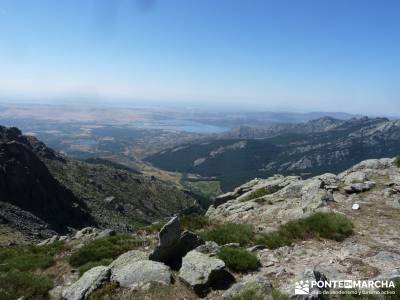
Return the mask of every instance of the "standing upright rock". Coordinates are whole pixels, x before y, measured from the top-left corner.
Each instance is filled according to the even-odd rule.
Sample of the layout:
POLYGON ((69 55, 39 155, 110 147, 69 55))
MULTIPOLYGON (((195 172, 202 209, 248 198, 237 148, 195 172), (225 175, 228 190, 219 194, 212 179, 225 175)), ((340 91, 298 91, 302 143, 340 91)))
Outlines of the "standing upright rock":
POLYGON ((155 248, 151 254, 149 258, 152 260, 163 262, 167 264, 173 259, 176 253, 175 249, 176 249, 179 243, 179 239, 182 231, 179 218, 176 216, 163 226, 163 227, 159 233, 159 244, 155 248))
POLYGON ((149 258, 152 260, 162 262, 174 269, 179 269, 181 265, 182 261, 182 257, 186 255, 190 251, 203 244, 205 242, 195 234, 189 231, 182 231, 180 221, 178 216, 174 217, 166 224, 164 226, 159 233, 159 243, 150 255, 149 258))

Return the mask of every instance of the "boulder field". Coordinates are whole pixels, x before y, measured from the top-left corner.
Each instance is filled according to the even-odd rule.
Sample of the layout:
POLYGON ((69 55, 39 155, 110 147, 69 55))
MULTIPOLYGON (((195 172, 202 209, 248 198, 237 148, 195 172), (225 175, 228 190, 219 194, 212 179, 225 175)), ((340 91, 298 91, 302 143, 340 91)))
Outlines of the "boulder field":
MULTIPOLYGON (((216 224, 234 223, 251 225, 256 234, 268 234, 275 231, 288 222, 303 219, 319 212, 326 213, 330 212, 345 216, 353 223, 353 234, 340 241, 315 237, 296 241, 289 245, 273 248, 255 244, 245 246, 248 252, 255 254, 260 264, 258 268, 250 271, 240 272, 233 270, 218 254, 223 247, 244 248, 236 243, 224 245, 205 239, 201 233, 184 230, 179 217, 172 217, 159 232, 156 240, 155 234, 145 234, 142 238, 154 241, 124 253, 107 265, 91 268, 80 276, 70 277, 64 282, 60 281, 51 293, 53 299, 76 300, 87 299, 107 285, 113 284, 118 287, 116 296, 106 299, 130 299, 128 294, 135 290, 144 299, 162 299, 153 296, 152 284, 156 283, 159 289, 166 288, 174 291, 166 293, 164 299, 231 299, 246 290, 255 289, 267 299, 275 299, 277 291, 285 299, 320 299, 321 290, 314 288, 306 298, 294 294, 295 283, 302 280, 400 280, 400 169, 395 164, 393 159, 373 159, 364 161, 337 175, 329 173, 306 179, 295 176, 276 175, 266 179, 255 179, 219 197, 206 213, 207 218, 216 224)), ((86 228, 71 236, 55 237, 42 242, 41 245, 48 245, 57 241, 79 245, 116 233, 111 231, 86 228)))

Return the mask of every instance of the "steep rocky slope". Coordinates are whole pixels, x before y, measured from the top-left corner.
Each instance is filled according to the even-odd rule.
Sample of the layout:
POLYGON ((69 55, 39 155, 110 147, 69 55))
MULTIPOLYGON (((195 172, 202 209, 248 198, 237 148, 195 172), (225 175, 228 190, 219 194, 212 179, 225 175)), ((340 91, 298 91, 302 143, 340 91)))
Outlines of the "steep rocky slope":
POLYGON ((30 147, 18 141, 13 141, 0 144, 0 215, 3 223, 10 223, 25 231, 38 230, 38 232, 42 230, 46 231, 51 230, 62 232, 67 231, 69 227, 78 228, 89 224, 93 224, 93 220, 87 212, 85 204, 77 198, 67 189, 56 180, 52 176, 45 165, 30 148, 30 147))
POLYGON ((82 199, 89 208, 97 223, 103 227, 116 229, 125 231, 140 226, 151 224, 151 223, 181 212, 193 210, 197 211, 199 208, 196 201, 189 195, 175 187, 159 180, 130 172, 102 165, 88 164, 83 162, 66 159, 64 162, 53 160, 44 160, 52 173, 60 182, 71 190, 78 198, 82 199))
POLYGON ((291 177, 276 176, 266 179, 255 179, 229 193, 222 195, 217 199, 217 203, 208 210, 207 215, 212 219, 223 221, 253 224, 259 232, 269 233, 288 221, 306 217, 314 213, 331 211, 346 215, 354 223, 354 235, 341 242, 326 240, 307 240, 291 247, 287 246, 272 250, 267 249, 258 251, 258 255, 263 266, 258 272, 269 278, 273 279, 280 288, 288 293, 292 293, 295 281, 305 279, 307 270, 317 270, 331 280, 386 278, 400 278, 400 240, 399 236, 400 220, 400 169, 393 164, 393 159, 374 159, 364 161, 337 175, 329 173, 303 180, 299 177, 291 177), (257 197, 254 192, 264 188, 271 192, 257 197))
POLYGON ((277 125, 264 129, 250 129, 245 132, 234 134, 228 138, 222 137, 185 145, 166 150, 154 155, 149 156, 147 160, 156 166, 166 170, 197 174, 207 177, 215 177, 220 180, 222 189, 227 191, 255 177, 267 177, 277 173, 287 175, 295 174, 305 176, 311 176, 326 172, 340 172, 365 159, 396 156, 400 151, 400 121, 381 118, 367 118, 353 119, 345 121, 328 118, 324 118, 301 124, 289 124, 277 125))
POLYGON ((196 201, 189 195, 176 188, 158 180, 134 173, 128 170, 121 170, 114 167, 75 161, 62 156, 33 137, 23 135, 17 128, 0 127, 0 209, 1 222, 5 226, 11 226, 32 235, 50 235, 56 232, 64 232, 72 228, 78 229, 91 224, 125 231, 131 228, 145 225, 183 211, 187 209, 197 209, 196 201))
MULTIPOLYGON (((306 179, 295 176, 275 176, 265 179, 255 179, 218 198, 216 203, 207 211, 207 217, 173 217, 162 228, 157 237, 148 231, 141 230, 125 236, 116 236, 114 231, 86 228, 72 235, 56 236, 41 242, 39 248, 56 247, 58 251, 53 265, 44 269, 41 274, 51 274, 54 278, 55 288, 50 285, 40 293, 59 300, 92 299, 100 300, 141 299, 157 300, 166 299, 203 299, 311 300, 364 299, 373 300, 397 300, 400 295, 400 169, 393 159, 373 159, 364 161, 337 175, 329 173, 306 179), (341 288, 321 289, 314 286, 307 295, 295 295, 295 282, 309 280, 323 281, 336 280, 391 280, 397 289, 381 289, 373 287, 361 287, 357 290, 341 288), (294 234, 292 242, 281 245, 277 244, 285 233, 279 230, 284 226, 294 234), (254 236, 267 236, 275 231, 275 244, 265 244, 254 236), (320 222, 311 222, 305 234, 301 234, 307 221, 317 216, 320 222), (355 291, 366 294, 341 296, 336 293, 346 291, 350 294, 355 291)), ((17 296, 25 295, 20 291, 16 291, 17 296)), ((27 293, 32 291, 23 286, 27 293)))

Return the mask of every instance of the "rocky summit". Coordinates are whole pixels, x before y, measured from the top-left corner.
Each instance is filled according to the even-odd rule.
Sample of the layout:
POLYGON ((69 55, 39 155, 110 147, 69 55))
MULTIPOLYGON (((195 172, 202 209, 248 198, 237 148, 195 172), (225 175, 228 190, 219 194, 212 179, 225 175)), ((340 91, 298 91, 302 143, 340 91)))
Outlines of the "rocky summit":
MULTIPOLYGON (((172 217, 155 236, 153 228, 148 227, 121 235, 113 230, 88 227, 74 233, 62 236, 56 235, 33 246, 34 253, 49 256, 49 263, 42 265, 36 261, 23 268, 24 272, 39 272, 40 276, 49 276, 44 287, 22 285, 17 293, 10 290, 14 285, 0 289, 1 296, 7 292, 17 296, 32 297, 32 291, 41 297, 62 300, 105 299, 264 299, 343 299, 337 296, 322 296, 326 289, 314 286, 303 296, 295 293, 296 282, 302 281, 379 280, 390 280, 397 283, 400 279, 400 241, 398 233, 400 226, 400 169, 396 159, 384 158, 364 161, 339 174, 328 173, 306 179, 295 176, 276 175, 265 179, 254 179, 230 192, 219 196, 204 216, 196 214, 172 217)), ((4 261, 0 268, 17 273, 21 271, 21 267, 13 262, 13 250, 20 254, 21 248, 15 248, 0 257, 4 261)), ((371 296, 373 300, 394 299, 398 290, 386 290, 389 296, 371 296)), ((370 293, 382 291, 374 287, 367 287, 370 293)))

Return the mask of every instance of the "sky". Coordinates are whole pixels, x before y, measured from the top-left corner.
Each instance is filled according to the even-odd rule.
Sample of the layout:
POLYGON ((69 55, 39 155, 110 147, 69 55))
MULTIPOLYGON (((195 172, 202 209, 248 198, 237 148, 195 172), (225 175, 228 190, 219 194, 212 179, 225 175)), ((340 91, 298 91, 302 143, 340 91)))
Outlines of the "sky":
POLYGON ((342 111, 354 113, 400 115, 400 0, 378 0, 187 0, 0 0, 0 99, 60 102, 75 99, 91 99, 95 101, 166 104, 220 106, 283 111, 342 111))

